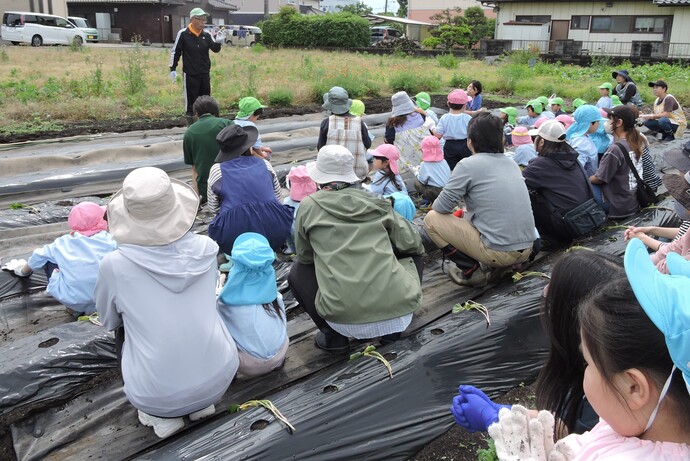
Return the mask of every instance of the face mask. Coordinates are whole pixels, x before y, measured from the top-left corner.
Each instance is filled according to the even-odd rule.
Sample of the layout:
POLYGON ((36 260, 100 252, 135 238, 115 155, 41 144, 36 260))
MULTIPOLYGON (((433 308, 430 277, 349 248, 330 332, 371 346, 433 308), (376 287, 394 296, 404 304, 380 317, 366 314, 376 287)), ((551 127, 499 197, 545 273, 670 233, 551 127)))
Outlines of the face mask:
POLYGON ((651 413, 645 428, 643 432, 646 432, 652 425, 657 415, 658 410, 662 400, 666 395, 670 386, 672 379, 674 373, 677 367, 674 365, 669 376, 666 381, 662 389, 657 403, 652 413, 651 413))
POLYGON ((604 128, 606 133, 609 134, 613 134, 614 130, 612 125, 611 120, 606 120, 606 121, 604 124, 604 128))

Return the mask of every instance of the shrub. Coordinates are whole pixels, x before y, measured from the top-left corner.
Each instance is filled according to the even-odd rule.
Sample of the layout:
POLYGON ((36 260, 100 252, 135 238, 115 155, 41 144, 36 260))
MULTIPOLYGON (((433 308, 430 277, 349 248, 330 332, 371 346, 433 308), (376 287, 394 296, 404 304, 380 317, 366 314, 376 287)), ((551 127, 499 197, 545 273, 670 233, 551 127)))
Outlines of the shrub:
POLYGON ((450 87, 455 88, 466 88, 473 79, 469 77, 462 75, 458 74, 454 74, 451 78, 450 83, 450 87))
POLYGON ((434 49, 438 47, 443 43, 441 39, 437 37, 428 37, 422 41, 422 46, 429 49, 434 49))
POLYGON ((370 36, 369 23, 363 18, 346 13, 304 16, 297 14, 292 7, 283 7, 279 14, 273 16, 263 23, 262 36, 262 42, 268 46, 323 47, 341 47, 345 48, 358 47, 364 47, 369 44, 370 36))
POLYGON ((441 67, 449 69, 453 69, 457 67, 458 65, 458 60, 451 54, 445 54, 437 57, 438 62, 441 67))
POLYGON ((327 92, 331 88, 338 85, 347 91, 350 98, 374 97, 379 96, 381 92, 381 88, 379 83, 355 72, 348 71, 348 69, 344 68, 334 75, 328 75, 321 79, 311 87, 311 100, 319 103, 323 102, 323 94, 327 92))
POLYGON ((419 74, 403 71, 391 77, 388 83, 392 91, 405 91, 409 94, 415 94, 421 91, 432 91, 440 89, 440 78, 436 75, 430 75, 425 73, 419 74))
POLYGON ((286 89, 278 89, 271 92, 267 94, 268 102, 269 106, 276 107, 287 107, 291 106, 294 98, 293 94, 290 90, 286 89))
POLYGON ((256 43, 252 48, 252 50, 253 52, 258 54, 262 53, 267 49, 260 43, 256 43))

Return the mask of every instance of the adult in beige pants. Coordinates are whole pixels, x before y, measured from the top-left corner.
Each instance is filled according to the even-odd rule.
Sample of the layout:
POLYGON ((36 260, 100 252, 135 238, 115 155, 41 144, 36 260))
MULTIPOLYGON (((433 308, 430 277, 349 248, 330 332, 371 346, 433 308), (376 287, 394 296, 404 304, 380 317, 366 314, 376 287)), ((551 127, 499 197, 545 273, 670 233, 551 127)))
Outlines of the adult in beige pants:
POLYGON ((468 146, 473 156, 461 160, 453 171, 451 177, 424 220, 425 231, 430 238, 456 266, 449 268, 449 275, 454 282, 466 286, 484 286, 488 282, 490 269, 508 267, 528 260, 537 236, 528 191, 517 164, 503 153, 503 138, 502 123, 500 119, 488 113, 480 113, 473 117, 468 126, 468 146), (452 213, 462 199, 466 208, 463 217, 457 217, 452 213))

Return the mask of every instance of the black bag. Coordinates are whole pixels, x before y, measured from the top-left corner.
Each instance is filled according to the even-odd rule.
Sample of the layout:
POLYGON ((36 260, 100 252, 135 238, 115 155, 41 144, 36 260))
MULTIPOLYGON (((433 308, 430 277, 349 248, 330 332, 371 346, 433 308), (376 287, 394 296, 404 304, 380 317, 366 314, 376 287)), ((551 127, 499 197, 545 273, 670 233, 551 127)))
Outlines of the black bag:
POLYGON ((602 226, 607 221, 607 215, 598 203, 592 197, 590 199, 563 215, 566 226, 573 237, 580 237, 591 233, 602 226))
POLYGON ((561 217, 566 227, 572 238, 578 238, 590 234, 602 226, 607 220, 607 216, 604 210, 594 198, 594 192, 587 176, 581 164, 577 160, 577 164, 582 173, 590 191, 591 198, 564 214, 560 213, 542 194, 541 196, 553 214, 558 217, 561 217))
POLYGON ((642 180, 633 164, 628 151, 622 143, 615 143, 623 153, 630 170, 633 174, 637 182, 636 196, 639 203, 642 208, 655 204, 658 200, 654 191, 649 185, 642 180))

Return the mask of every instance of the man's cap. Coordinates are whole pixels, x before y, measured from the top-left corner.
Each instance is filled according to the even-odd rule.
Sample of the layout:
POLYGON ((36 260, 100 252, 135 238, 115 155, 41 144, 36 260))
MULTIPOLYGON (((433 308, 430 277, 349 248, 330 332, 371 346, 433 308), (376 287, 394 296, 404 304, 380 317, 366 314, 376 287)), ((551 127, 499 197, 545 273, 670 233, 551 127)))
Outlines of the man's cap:
POLYGON ((205 12, 203 9, 199 8, 195 8, 190 11, 190 18, 199 17, 206 17, 210 16, 209 13, 205 12))

